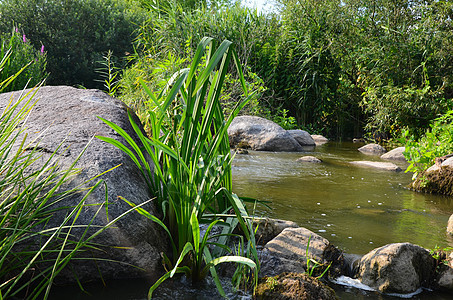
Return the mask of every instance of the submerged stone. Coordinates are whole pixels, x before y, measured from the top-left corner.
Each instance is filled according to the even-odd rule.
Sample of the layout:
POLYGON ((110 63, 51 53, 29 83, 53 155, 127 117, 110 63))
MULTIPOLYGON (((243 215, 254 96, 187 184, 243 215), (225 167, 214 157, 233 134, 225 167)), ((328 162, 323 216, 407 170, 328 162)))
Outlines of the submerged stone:
POLYGON ((356 166, 373 168, 375 169, 388 171, 399 172, 401 171, 401 168, 394 164, 389 162, 383 162, 365 161, 354 161, 350 163, 356 166))
POLYGON ((295 161, 300 162, 317 163, 322 163, 322 160, 319 159, 313 156, 304 156, 299 158, 295 161))

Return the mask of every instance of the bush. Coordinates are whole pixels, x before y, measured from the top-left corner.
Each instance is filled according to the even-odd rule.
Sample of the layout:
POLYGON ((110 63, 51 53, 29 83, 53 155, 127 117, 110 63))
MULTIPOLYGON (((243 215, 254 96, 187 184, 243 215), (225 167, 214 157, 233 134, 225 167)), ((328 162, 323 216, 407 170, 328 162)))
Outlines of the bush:
MULTIPOLYGON (((228 39, 234 42, 240 62, 245 66, 254 52, 254 45, 265 38, 268 30, 265 16, 259 15, 254 11, 236 4, 230 7, 223 7, 216 11, 202 6, 198 9, 186 10, 175 1, 169 1, 167 6, 158 10, 151 10, 149 18, 140 31, 136 47, 143 52, 136 54, 134 65, 124 70, 118 91, 121 99, 135 110, 145 124, 148 110, 155 105, 149 100, 138 79, 145 81, 149 89, 156 93, 163 89, 169 79, 177 70, 187 67, 189 63, 188 57, 194 56, 197 46, 196 42, 204 36, 211 36, 218 40, 228 39)), ((251 66, 246 66, 244 74, 249 88, 258 92, 242 112, 254 115, 262 115, 268 110, 261 102, 260 96, 266 89, 264 82, 251 66)), ((238 76, 234 69, 230 68, 232 73, 227 75, 223 88, 221 102, 227 116, 237 100, 243 97, 238 76)))
MULTIPOLYGON (((409 87, 397 87, 389 85, 378 87, 367 87, 365 96, 361 104, 366 112, 370 116, 366 127, 370 132, 389 133, 393 136, 400 136, 402 128, 405 128, 416 137, 422 135, 436 117, 444 113, 453 107, 453 100, 444 98, 444 93, 440 90, 433 91, 428 85, 420 89, 409 87)), ((439 124, 437 120, 435 124, 439 124)))
POLYGON ((45 79, 47 75, 45 71, 46 65, 46 54, 44 45, 40 46, 40 51, 36 50, 32 45, 26 34, 21 31, 21 29, 14 27, 10 34, 5 33, 0 36, 1 44, 0 57, 4 58, 8 57, 0 71, 0 82, 4 82, 8 78, 16 74, 20 73, 9 85, 4 87, 1 91, 5 92, 24 89, 27 86, 36 86, 45 79), (24 70, 21 69, 27 66, 24 70))
POLYGON ((434 120, 434 122, 430 125, 430 129, 419 139, 410 134, 408 130, 404 131, 401 141, 406 147, 404 154, 410 164, 407 170, 414 173, 414 179, 420 174, 435 163, 436 157, 439 157, 453 153, 453 111, 448 111, 446 114, 434 120))
MULTIPOLYGON (((70 1, 62 0, 5 0, 0 2, 0 32, 8 32, 13 24, 18 24, 36 48, 40 49, 41 43, 46 46, 48 64, 46 69, 50 73, 47 84, 58 85, 80 85, 90 88, 102 88, 102 84, 95 81, 101 77, 96 73, 97 64, 110 49, 114 56, 121 58, 134 51, 132 44, 137 26, 145 19, 146 11, 135 0, 74 0, 70 1)), ((121 67, 126 64, 126 60, 120 60, 116 66, 121 67)))

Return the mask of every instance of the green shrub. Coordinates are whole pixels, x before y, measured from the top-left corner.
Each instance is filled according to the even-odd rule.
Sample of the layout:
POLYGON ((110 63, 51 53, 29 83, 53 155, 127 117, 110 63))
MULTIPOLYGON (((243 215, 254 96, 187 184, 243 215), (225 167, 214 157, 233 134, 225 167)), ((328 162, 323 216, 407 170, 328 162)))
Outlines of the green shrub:
POLYGON ((403 137, 401 141, 405 146, 405 150, 404 155, 410 164, 407 170, 414 173, 414 179, 420 174, 435 163, 435 158, 453 153, 453 111, 449 111, 445 114, 433 121, 430 127, 422 137, 418 139, 407 130, 403 131, 403 137))
POLYGON ((20 74, 9 85, 4 87, 1 91, 5 92, 24 89, 27 86, 32 87, 37 85, 45 79, 47 74, 45 73, 46 63, 46 53, 44 44, 40 47, 40 51, 35 49, 26 35, 20 28, 14 27, 10 34, 5 33, 0 36, 1 45, 0 52, 0 57, 5 58, 8 52, 9 59, 6 60, 3 66, 0 70, 0 82, 4 82, 8 78, 20 72, 20 74), (20 70, 26 66, 28 66, 22 71, 20 70))
POLYGON ((417 137, 425 131, 436 117, 444 113, 453 107, 453 99, 444 99, 444 93, 440 90, 433 91, 428 85, 421 89, 409 87, 397 87, 389 85, 378 87, 368 87, 364 94, 364 98, 361 103, 366 113, 370 116, 368 120, 366 128, 372 132, 389 133, 395 136, 400 136, 402 128, 406 128, 417 137))
MULTIPOLYGON (((151 10, 149 18, 141 28, 139 37, 137 41, 137 49, 143 51, 138 53, 132 66, 124 70, 119 89, 120 98, 137 111, 143 122, 147 122, 146 110, 154 105, 148 98, 142 87, 139 83, 139 79, 145 81, 150 90, 156 92, 160 91, 175 72, 180 69, 188 66, 189 62, 188 58, 193 56, 197 48, 196 42, 205 36, 211 36, 218 40, 228 39, 234 42, 240 61, 244 66, 244 75, 249 88, 258 92, 243 111, 244 114, 261 115, 268 109, 262 102, 260 96, 266 90, 266 86, 262 78, 247 63, 254 54, 254 45, 265 39, 268 29, 266 16, 258 15, 255 11, 241 6, 237 3, 229 7, 222 7, 217 10, 201 6, 197 9, 189 10, 180 5, 175 1, 168 1, 168 5, 157 10, 151 10)), ((227 75, 223 88, 221 102, 226 114, 230 112, 242 94, 237 74, 232 68, 232 73, 227 75)))
MULTIPOLYGON (((132 42, 135 37, 134 32, 145 18, 146 12, 135 0, 5 0, 0 2, 0 32, 9 32, 13 24, 18 24, 36 48, 40 49, 42 43, 45 47, 47 54, 47 72, 50 74, 47 83, 53 85, 80 85, 90 88, 96 87, 103 88, 102 84, 94 81, 101 78, 94 70, 100 66, 96 63, 111 49, 113 56, 123 59, 128 53, 134 53, 132 42)), ((116 66, 121 68, 127 62, 121 59, 116 66)))

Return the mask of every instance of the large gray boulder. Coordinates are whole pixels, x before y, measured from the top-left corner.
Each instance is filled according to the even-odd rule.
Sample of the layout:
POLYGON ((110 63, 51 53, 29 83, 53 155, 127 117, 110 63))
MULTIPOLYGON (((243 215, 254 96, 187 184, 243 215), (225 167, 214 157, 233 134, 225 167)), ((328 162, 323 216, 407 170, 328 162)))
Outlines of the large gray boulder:
MULTIPOLYGON (((48 86, 40 88, 34 99, 39 99, 29 116, 26 124, 29 142, 40 135, 39 147, 44 161, 62 144, 59 151, 61 168, 68 168, 89 142, 88 147, 76 165, 81 172, 68 184, 68 188, 74 187, 116 166, 121 165, 100 177, 108 185, 108 219, 104 208, 95 218, 99 206, 86 206, 76 223, 85 226, 94 218, 92 226, 102 226, 131 207, 118 197, 122 196, 133 203, 139 204, 151 198, 145 182, 137 168, 129 157, 116 148, 96 138, 92 139, 95 135, 105 136, 123 141, 111 128, 98 119, 99 116, 115 123, 137 140, 127 116, 127 107, 121 102, 98 90, 86 90, 63 86, 48 86)), ((99 244, 102 251, 91 250, 83 253, 83 257, 93 256, 103 260, 87 260, 71 262, 70 267, 81 281, 98 279, 101 273, 103 279, 143 277, 156 277, 162 272, 160 252, 166 252, 168 243, 167 237, 159 226, 134 211, 123 218, 97 238, 95 242, 99 244), (106 262, 112 260, 120 262, 106 262)), ((99 204, 105 201, 105 190, 102 185, 88 197, 87 204, 99 204)), ((0 94, 0 108, 4 108, 11 99, 17 99, 20 92, 0 94)), ((61 207, 76 205, 84 194, 77 194, 57 204, 61 207)), ((48 227, 57 226, 67 212, 61 211, 50 220, 48 227)), ((61 275, 60 281, 74 281, 74 276, 69 272, 61 275)), ((154 204, 150 203, 144 207, 150 213, 157 214, 154 204)), ((73 230, 76 239, 82 232, 73 230)))
POLYGON ((307 258, 314 260, 323 265, 320 268, 316 269, 314 274, 318 274, 332 262, 332 265, 329 270, 329 274, 339 274, 343 268, 344 259, 341 252, 326 239, 307 229, 299 227, 300 228, 286 228, 275 238, 266 244, 261 254, 261 271, 262 276, 274 276, 284 272, 289 272, 304 273, 307 269, 307 258))
POLYGON ((316 145, 314 140, 310 134, 306 131, 302 130, 287 130, 296 141, 302 146, 314 146, 316 145))
POLYGON ((357 150, 364 154, 371 155, 381 155, 386 152, 385 148, 377 144, 368 144, 366 145, 361 147, 357 150))
POLYGON ((405 147, 398 147, 382 155, 381 154, 381 159, 391 160, 395 160, 406 161, 406 159, 403 153, 405 151, 405 147))
POLYGON ((273 122, 260 117, 252 116, 238 116, 233 121, 228 129, 228 133, 231 147, 248 148, 259 151, 294 152, 303 150, 302 146, 292 137, 290 133, 277 124, 273 122))
POLYGON ((361 258, 359 266, 358 278, 366 285, 385 293, 396 293, 405 294, 412 293, 423 287, 430 287, 435 275, 436 262, 427 250, 419 246, 408 243, 398 243, 387 245, 373 250, 361 258))
POLYGON ((453 195, 453 157, 450 157, 444 160, 440 160, 436 157, 436 163, 429 168, 421 174, 411 183, 411 187, 415 190, 428 193, 441 194, 451 196, 453 195))

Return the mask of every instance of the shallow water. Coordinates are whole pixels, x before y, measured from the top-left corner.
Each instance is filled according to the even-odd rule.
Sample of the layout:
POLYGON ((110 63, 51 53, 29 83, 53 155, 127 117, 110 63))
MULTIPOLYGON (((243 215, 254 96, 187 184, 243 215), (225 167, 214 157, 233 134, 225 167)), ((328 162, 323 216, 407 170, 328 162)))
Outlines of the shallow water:
MULTIPOLYGON (((352 166, 349 162, 357 160, 373 160, 380 161, 379 157, 364 155, 357 151, 361 144, 345 143, 329 143, 316 147, 312 152, 294 153, 251 152, 247 155, 237 155, 233 163, 233 181, 234 190, 238 195, 268 201, 270 207, 248 205, 250 210, 254 210, 256 215, 295 221, 300 225, 318 233, 346 252, 352 254, 364 254, 375 248, 389 243, 404 242, 411 242, 427 248, 453 246, 453 239, 446 234, 447 221, 453 210, 452 198, 418 193, 411 191, 405 187, 411 182, 411 174, 382 171, 352 166), (296 159, 303 155, 313 155, 323 160, 322 164, 306 163, 297 163, 296 159)), ((105 287, 99 284, 84 287, 91 293, 83 293, 77 287, 55 289, 52 299, 81 300, 89 299, 114 300, 144 300, 148 290, 152 283, 145 280, 112 281, 105 287)), ((221 299, 212 283, 194 290, 183 280, 167 281, 164 286, 157 289, 157 299, 182 299, 186 300, 199 299, 221 299)), ((399 298, 349 287, 331 284, 340 300, 364 299, 375 300, 394 300, 399 298)), ((452 299, 452 295, 439 292, 424 291, 410 299, 427 300, 441 300, 452 299)), ((235 294, 232 299, 251 299, 250 295, 243 297, 235 294)), ((408 164, 396 162, 404 170, 408 164)))
MULTIPOLYGON (((419 193, 409 190, 407 186, 411 180, 411 174, 402 172, 397 173, 353 166, 349 162, 359 160, 373 160, 380 161, 380 157, 361 154, 357 149, 361 144, 345 143, 330 143, 316 147, 312 152, 296 153, 251 152, 247 155, 237 155, 233 164, 234 192, 241 196, 245 196, 270 202, 271 210, 261 205, 256 206, 255 215, 290 220, 321 235, 346 252, 353 254, 364 254, 375 248, 389 243, 404 242, 411 242, 427 248, 453 246, 453 239, 446 234, 447 221, 453 210, 452 198, 419 193), (324 163, 299 163, 295 160, 303 155, 311 155, 321 159, 324 163)), ((396 162, 404 171, 408 165, 403 162, 396 162)), ((249 209, 255 209, 250 204, 249 209)))

